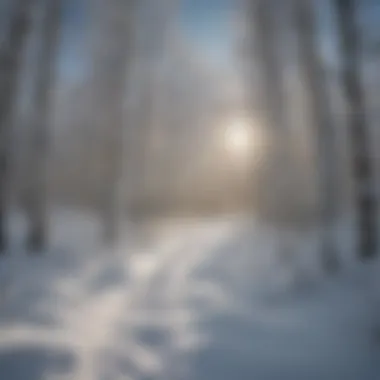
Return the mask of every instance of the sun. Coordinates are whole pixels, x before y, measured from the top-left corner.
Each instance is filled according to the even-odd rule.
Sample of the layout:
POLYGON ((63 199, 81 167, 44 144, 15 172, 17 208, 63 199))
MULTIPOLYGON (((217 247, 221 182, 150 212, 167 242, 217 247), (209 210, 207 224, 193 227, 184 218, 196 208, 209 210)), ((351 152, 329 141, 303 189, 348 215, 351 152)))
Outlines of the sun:
POLYGON ((225 130, 224 137, 225 146, 228 151, 233 154, 241 154, 245 155, 249 153, 252 143, 251 128, 250 124, 246 121, 242 119, 237 119, 232 121, 231 121, 225 130))

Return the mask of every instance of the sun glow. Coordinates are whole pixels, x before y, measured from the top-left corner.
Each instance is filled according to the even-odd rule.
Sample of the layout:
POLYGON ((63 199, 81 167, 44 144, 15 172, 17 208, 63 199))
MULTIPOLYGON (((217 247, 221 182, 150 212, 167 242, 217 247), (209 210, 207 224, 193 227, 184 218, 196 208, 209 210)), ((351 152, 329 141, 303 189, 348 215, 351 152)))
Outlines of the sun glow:
POLYGON ((252 137, 253 139, 252 133, 251 126, 248 121, 237 119, 230 122, 230 123, 225 130, 224 138, 225 142, 225 146, 228 151, 233 154, 241 154, 245 155, 249 153, 253 144, 252 137))

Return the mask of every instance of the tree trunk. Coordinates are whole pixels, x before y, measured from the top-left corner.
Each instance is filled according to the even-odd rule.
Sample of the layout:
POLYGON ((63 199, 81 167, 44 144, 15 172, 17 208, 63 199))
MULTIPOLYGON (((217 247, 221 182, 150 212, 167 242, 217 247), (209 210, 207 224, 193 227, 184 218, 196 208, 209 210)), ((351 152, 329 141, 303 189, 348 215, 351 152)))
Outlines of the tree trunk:
POLYGON ((144 209, 144 204, 148 204, 149 193, 148 188, 148 178, 150 166, 150 140, 152 129, 154 106, 154 97, 153 84, 155 79, 151 64, 143 72, 139 72, 141 76, 140 85, 141 96, 139 98, 137 110, 137 115, 134 128, 136 133, 133 137, 135 142, 135 147, 131 148, 131 158, 135 167, 133 171, 134 175, 131 179, 134 191, 134 199, 137 203, 135 208, 131 205, 129 205, 131 209, 130 217, 139 225, 142 221, 147 210, 144 209))
POLYGON ((298 42, 298 52, 302 81, 305 87, 308 99, 309 115, 317 145, 317 167, 319 190, 319 221, 322 232, 320 237, 322 248, 321 252, 323 268, 328 272, 336 271, 338 267, 338 262, 334 236, 333 225, 336 215, 338 201, 337 194, 336 149, 336 136, 328 96, 321 59, 317 51, 315 35, 315 24, 313 12, 312 0, 293 0, 294 20, 298 42))
POLYGON ((252 50, 254 60, 257 64, 258 68, 259 84, 260 93, 262 100, 260 105, 265 123, 269 131, 274 135, 281 135, 277 140, 281 141, 283 136, 287 138, 288 131, 287 118, 284 99, 284 83, 282 73, 282 66, 281 57, 279 53, 278 32, 274 15, 275 6, 272 0, 250 0, 250 10, 251 26, 253 34, 253 41, 254 46, 252 50))
MULTIPOLYGON (((289 209, 289 188, 291 184, 289 180, 290 158, 290 136, 289 121, 286 106, 285 86, 283 74, 284 65, 279 42, 281 34, 275 19, 276 3, 271 0, 250 0, 250 23, 253 36, 252 63, 257 63, 257 71, 259 95, 258 104, 259 113, 268 136, 270 149, 266 152, 266 164, 257 169, 263 172, 263 176, 258 175, 259 197, 260 203, 258 207, 264 207, 262 216, 275 225, 279 225, 281 229, 288 229, 292 227, 289 209)), ((290 264, 294 258, 294 252, 290 245, 281 241, 277 254, 280 263, 290 264)))
POLYGON ((367 259, 376 255, 378 247, 377 234, 377 218, 378 206, 375 194, 375 188, 372 164, 370 154, 369 132, 367 123, 364 96, 360 78, 359 35, 356 16, 356 8, 357 4, 355 0, 334 0, 336 10, 338 27, 340 38, 342 66, 342 76, 341 81, 344 88, 344 94, 347 107, 347 113, 351 147, 352 165, 354 180, 354 193, 357 215, 357 228, 359 236, 357 250, 357 254, 360 259, 367 259))
POLYGON ((103 239, 106 244, 112 244, 119 236, 119 229, 124 207, 123 197, 124 167, 124 132, 125 122, 124 113, 126 74, 128 68, 132 26, 135 2, 134 0, 98 0, 91 3, 94 28, 93 75, 94 92, 93 104, 96 117, 95 124, 97 124, 96 129, 100 131, 99 136, 102 140, 102 159, 104 159, 104 170, 102 174, 104 183, 102 195, 100 200, 103 223, 103 239))
POLYGON ((10 129, 11 117, 16 96, 16 90, 21 59, 24 46, 28 35, 32 17, 33 0, 14 0, 11 6, 9 26, 1 43, 0 48, 0 252, 4 252, 7 244, 6 240, 6 213, 8 202, 8 193, 7 188, 9 180, 9 163, 10 129))
POLYGON ((31 113, 30 117, 31 123, 32 133, 30 165, 33 172, 33 176, 28 187, 27 202, 27 212, 30 224, 28 233, 27 242, 29 249, 33 251, 40 251, 46 248, 48 232, 47 209, 47 174, 49 125, 51 121, 52 102, 54 91, 54 70, 56 66, 56 60, 59 42, 58 40, 60 27, 62 6, 61 0, 42 0, 41 18, 38 24, 38 43, 37 47, 38 51, 38 63, 34 75, 33 92, 31 100, 31 113))

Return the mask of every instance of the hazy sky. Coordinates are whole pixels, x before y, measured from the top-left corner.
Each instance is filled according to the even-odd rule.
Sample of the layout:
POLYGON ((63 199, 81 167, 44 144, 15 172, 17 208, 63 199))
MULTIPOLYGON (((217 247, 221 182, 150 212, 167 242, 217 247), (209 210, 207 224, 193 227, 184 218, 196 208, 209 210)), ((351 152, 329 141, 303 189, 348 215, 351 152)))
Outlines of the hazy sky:
MULTIPOLYGON (((181 0, 180 24, 185 36, 216 69, 237 71, 236 60, 233 48, 235 42, 233 32, 233 21, 237 14, 237 5, 242 0, 181 0)), ((65 0, 65 26, 63 36, 62 58, 60 62, 60 73, 65 80, 76 81, 85 71, 82 60, 84 51, 82 41, 85 22, 84 0, 65 0)), ((331 0, 320 0, 315 4, 318 4, 320 28, 320 37, 322 52, 329 65, 335 65, 337 61, 337 45, 334 36, 334 22, 331 8, 329 6, 331 0)), ((372 10, 362 15, 362 22, 368 24, 376 24, 380 16, 380 1, 374 0, 372 10)))
MULTIPOLYGON (((228 51, 227 47, 231 36, 229 24, 231 13, 234 9, 235 0, 183 0, 179 16, 182 28, 188 39, 200 47, 201 51, 206 54, 215 62, 219 62, 223 64, 228 58, 228 51)), ((68 79, 77 78, 81 73, 81 65, 80 58, 82 51, 82 41, 85 19, 83 0, 67 0, 65 3, 65 26, 63 36, 63 42, 61 66, 61 73, 68 79)))
POLYGON ((224 59, 226 52, 226 47, 231 39, 232 14, 236 9, 236 1, 232 0, 184 0, 182 6, 182 18, 184 31, 201 46, 203 51, 206 51, 218 58, 224 59))

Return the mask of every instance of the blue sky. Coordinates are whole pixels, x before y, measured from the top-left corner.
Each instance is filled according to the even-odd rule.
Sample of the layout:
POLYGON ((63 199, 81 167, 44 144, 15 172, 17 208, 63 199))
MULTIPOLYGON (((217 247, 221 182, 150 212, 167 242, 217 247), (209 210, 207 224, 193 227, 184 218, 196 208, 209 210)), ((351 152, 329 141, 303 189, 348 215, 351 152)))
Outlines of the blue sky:
POLYGON ((184 0, 183 3, 181 16, 183 31, 186 37, 192 42, 196 49, 199 49, 199 54, 208 62, 209 66, 213 67, 224 76, 240 76, 239 70, 242 68, 237 66, 237 58, 235 54, 235 36, 233 28, 233 18, 236 13, 236 0, 184 0))
POLYGON ((82 0, 66 0, 64 3, 63 27, 62 36, 62 51, 60 63, 60 73, 65 79, 72 80, 76 80, 81 75, 83 68, 81 64, 80 53, 82 46, 82 40, 85 23, 84 8, 84 4, 82 0))
MULTIPOLYGON (((216 62, 221 60, 226 61, 228 53, 226 47, 230 35, 228 27, 229 21, 229 10, 233 9, 234 4, 234 0, 183 0, 180 14, 181 23, 185 35, 211 57, 216 62)), ((63 37, 62 58, 60 67, 60 71, 64 78, 70 80, 76 80, 82 73, 83 68, 80 61, 81 55, 83 49, 82 42, 84 28, 85 16, 83 4, 82 0, 66 0, 65 5, 65 17, 63 37)))
POLYGON ((230 37, 230 13, 234 8, 234 0, 184 0, 182 6, 181 19, 184 30, 190 38, 196 41, 205 51, 207 50, 213 53, 218 53, 223 54, 225 50, 226 44, 230 37))
MULTIPOLYGON (((231 48, 233 43, 231 29, 231 17, 237 5, 238 0, 182 0, 180 15, 181 24, 186 37, 201 49, 202 54, 206 54, 213 63, 223 65, 234 65, 231 48)), ((85 69, 81 63, 81 55, 83 51, 82 41, 85 21, 85 16, 83 0, 65 0, 65 21, 64 26, 62 56, 60 71, 64 78, 70 80, 77 80, 85 69)), ((330 63, 336 62, 337 45, 334 39, 332 13, 328 6, 329 0, 320 0, 319 5, 321 26, 320 35, 322 43, 322 50, 324 55, 330 63)), ((364 15, 365 21, 372 22, 380 18, 380 6, 372 8, 372 11, 364 15)))

